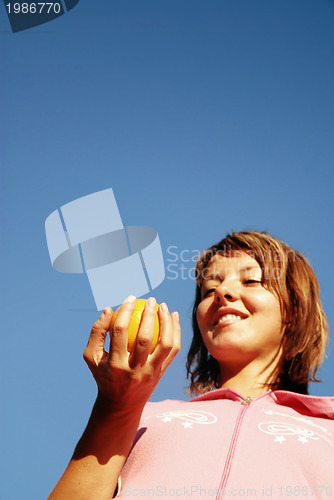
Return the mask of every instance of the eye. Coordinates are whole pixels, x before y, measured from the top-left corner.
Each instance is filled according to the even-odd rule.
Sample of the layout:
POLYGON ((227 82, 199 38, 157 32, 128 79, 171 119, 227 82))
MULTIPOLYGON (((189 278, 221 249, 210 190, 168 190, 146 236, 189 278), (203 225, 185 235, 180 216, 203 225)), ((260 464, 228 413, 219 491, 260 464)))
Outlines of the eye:
POLYGON ((248 279, 244 281, 244 284, 249 285, 253 285, 262 284, 262 281, 260 280, 250 279, 248 279))
POLYGON ((209 289, 208 289, 202 292, 202 299, 203 299, 215 291, 215 288, 211 288, 209 289))

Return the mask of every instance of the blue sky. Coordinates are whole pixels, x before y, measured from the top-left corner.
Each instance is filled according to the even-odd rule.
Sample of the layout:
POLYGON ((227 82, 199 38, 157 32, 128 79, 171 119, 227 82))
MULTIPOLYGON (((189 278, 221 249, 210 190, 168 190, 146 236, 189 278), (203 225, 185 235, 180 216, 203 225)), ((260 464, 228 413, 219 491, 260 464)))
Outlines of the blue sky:
MULTIPOLYGON (((307 255, 319 278, 323 302, 329 321, 333 324, 333 273, 334 99, 334 2, 330 0, 173 0, 119 0, 94 2, 82 0, 67 14, 45 25, 13 35, 2 3, 0 27, 1 47, 1 175, 3 243, 1 260, 3 321, 2 352, 2 399, 4 404, 0 496, 7 500, 45 498, 61 474, 86 423, 96 394, 95 384, 81 357, 91 326, 98 316, 86 276, 56 273, 51 267, 44 232, 45 218, 58 207, 80 197, 112 186, 124 224, 153 226, 158 231, 165 258, 166 280, 154 291, 158 302, 166 301, 170 309, 180 311, 182 330, 182 350, 151 399, 185 398, 185 360, 191 337, 190 315, 194 292, 190 257, 219 240, 227 231, 246 229, 266 230, 307 255)), ((320 373, 324 383, 310 386, 313 394, 334 395, 333 350, 331 342, 328 357, 320 373)))

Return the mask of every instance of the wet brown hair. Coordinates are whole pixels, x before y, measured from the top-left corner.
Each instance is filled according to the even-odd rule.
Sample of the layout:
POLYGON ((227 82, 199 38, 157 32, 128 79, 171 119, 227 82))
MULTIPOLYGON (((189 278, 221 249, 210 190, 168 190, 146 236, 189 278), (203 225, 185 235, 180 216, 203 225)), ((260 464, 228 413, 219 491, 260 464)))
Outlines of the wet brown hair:
POLYGON ((187 374, 191 382, 189 391, 195 395, 218 387, 219 381, 219 366, 217 361, 210 355, 205 346, 197 322, 197 308, 201 300, 201 286, 206 268, 214 255, 218 254, 226 256, 239 252, 245 252, 255 259, 262 269, 262 278, 263 286, 276 295, 280 302, 284 334, 282 340, 282 355, 275 381, 268 387, 272 389, 282 389, 307 394, 309 381, 319 381, 316 377, 317 370, 323 361, 328 340, 329 329, 327 320, 322 307, 319 294, 319 285, 315 274, 307 259, 299 252, 294 250, 284 243, 265 232, 240 232, 229 234, 217 244, 212 246, 201 254, 197 263, 195 271, 197 283, 196 292, 192 315, 193 331, 193 337, 187 359, 187 374))

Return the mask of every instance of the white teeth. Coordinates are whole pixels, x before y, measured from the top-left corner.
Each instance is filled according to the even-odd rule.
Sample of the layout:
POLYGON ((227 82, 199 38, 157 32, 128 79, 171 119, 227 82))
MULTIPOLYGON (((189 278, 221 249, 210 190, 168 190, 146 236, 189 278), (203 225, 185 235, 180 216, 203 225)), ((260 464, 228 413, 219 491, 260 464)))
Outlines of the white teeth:
POLYGON ((218 323, 222 322, 226 320, 241 320, 241 317, 239 315, 233 314, 227 314, 221 317, 220 316, 218 323))

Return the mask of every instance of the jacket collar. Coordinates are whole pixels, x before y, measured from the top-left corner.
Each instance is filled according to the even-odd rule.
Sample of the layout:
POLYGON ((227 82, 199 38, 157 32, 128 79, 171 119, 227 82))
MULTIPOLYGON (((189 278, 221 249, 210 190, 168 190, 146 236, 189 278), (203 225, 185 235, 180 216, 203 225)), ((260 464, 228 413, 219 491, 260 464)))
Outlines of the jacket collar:
MULTIPOLYGON (((262 399, 270 400, 279 405, 290 407, 297 411, 299 413, 310 416, 334 419, 334 397, 329 396, 324 397, 309 395, 305 395, 289 391, 280 390, 274 391, 271 390, 253 399, 255 401, 262 399)), ((190 401, 201 401, 226 399, 239 402, 245 401, 245 397, 234 390, 229 388, 222 388, 213 390, 199 396, 190 401)))

